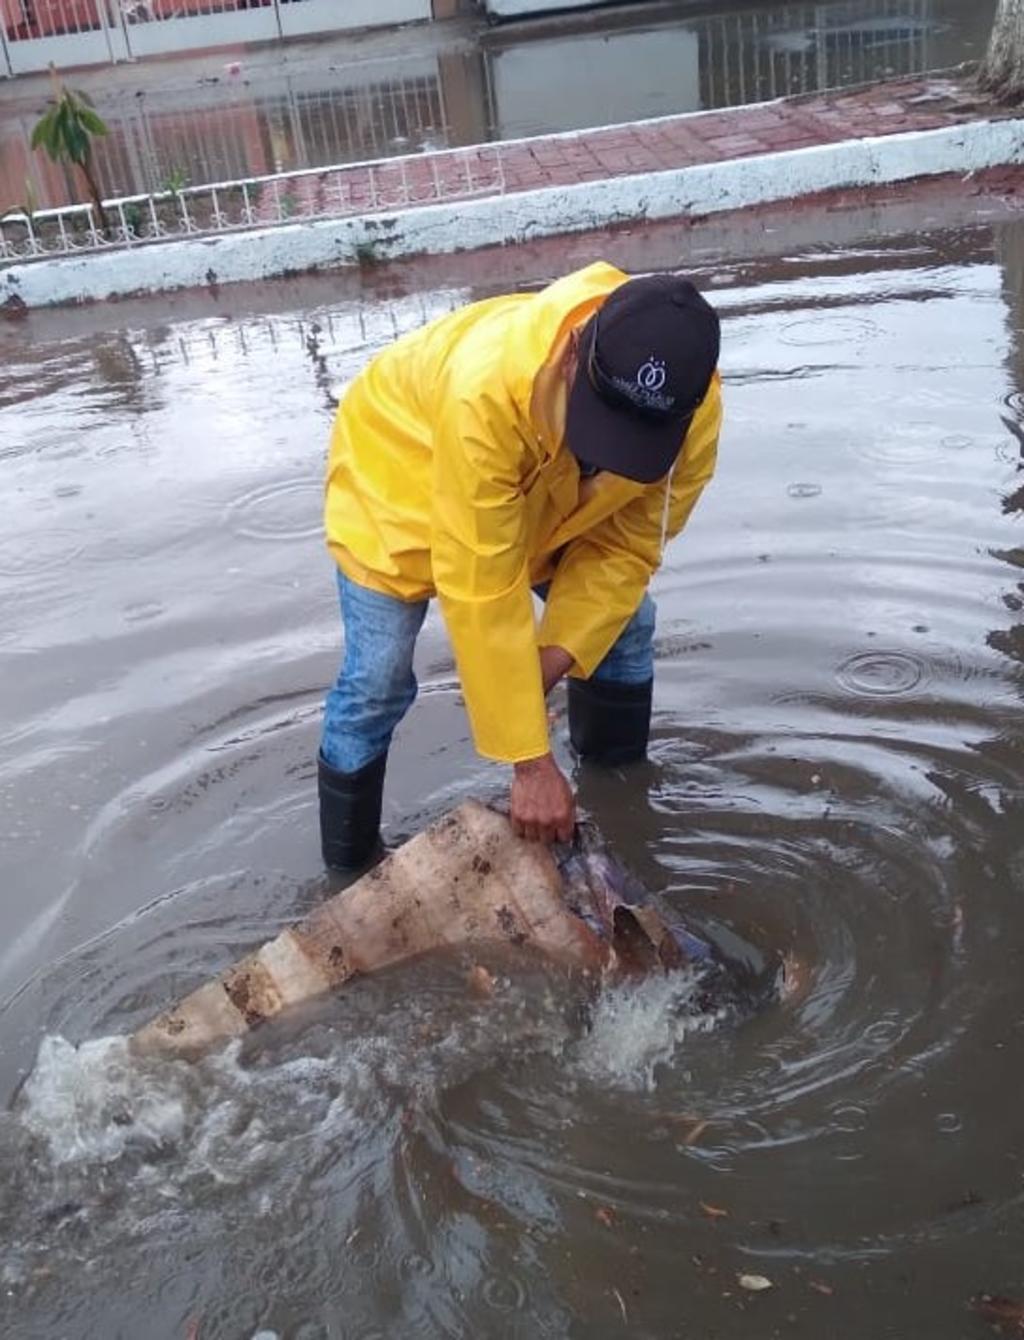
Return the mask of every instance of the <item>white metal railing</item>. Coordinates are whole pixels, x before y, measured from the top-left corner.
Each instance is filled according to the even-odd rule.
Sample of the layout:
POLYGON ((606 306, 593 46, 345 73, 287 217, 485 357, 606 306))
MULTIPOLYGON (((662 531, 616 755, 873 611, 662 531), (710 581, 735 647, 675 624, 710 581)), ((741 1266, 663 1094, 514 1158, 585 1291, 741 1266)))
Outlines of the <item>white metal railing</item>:
MULTIPOLYGON (((152 97, 127 100, 105 115, 110 133, 94 141, 93 150, 99 180, 110 195, 132 195, 163 188, 175 177, 193 183, 222 179, 243 179, 280 168, 288 171, 374 159, 448 145, 449 131, 437 67, 424 64, 423 72, 398 79, 338 85, 322 92, 271 84, 252 97, 229 71, 227 80, 215 90, 206 90, 204 105, 181 110, 152 97)), ((27 141, 33 124, 26 115, 22 132, 27 141)), ((45 199, 45 203, 58 203, 60 197, 45 199)))
POLYGON ((104 200, 104 221, 90 203, 29 212, 20 207, 0 217, 0 263, 68 255, 310 220, 368 214, 505 193, 506 185, 501 145, 484 145, 427 155, 412 155, 324 169, 314 169, 104 200))
POLYGON ((709 109, 868 81, 884 71, 889 78, 928 69, 929 44, 936 25, 932 0, 857 0, 853 3, 833 3, 790 4, 704 17, 694 23, 701 33, 701 105, 709 109))

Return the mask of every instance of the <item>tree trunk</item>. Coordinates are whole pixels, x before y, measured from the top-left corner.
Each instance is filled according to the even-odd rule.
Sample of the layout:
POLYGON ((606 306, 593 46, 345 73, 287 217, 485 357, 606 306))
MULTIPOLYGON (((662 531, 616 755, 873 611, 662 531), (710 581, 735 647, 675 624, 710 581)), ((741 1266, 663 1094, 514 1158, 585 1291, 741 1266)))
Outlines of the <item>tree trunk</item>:
POLYGON ((96 214, 98 227, 105 238, 109 239, 110 235, 109 222, 103 207, 102 196, 92 166, 91 155, 87 155, 86 159, 78 164, 79 169, 86 184, 96 214))
POLYGON ((979 71, 978 80, 980 87, 1002 101, 1013 103, 1024 101, 1024 0, 999 0, 987 53, 979 71))

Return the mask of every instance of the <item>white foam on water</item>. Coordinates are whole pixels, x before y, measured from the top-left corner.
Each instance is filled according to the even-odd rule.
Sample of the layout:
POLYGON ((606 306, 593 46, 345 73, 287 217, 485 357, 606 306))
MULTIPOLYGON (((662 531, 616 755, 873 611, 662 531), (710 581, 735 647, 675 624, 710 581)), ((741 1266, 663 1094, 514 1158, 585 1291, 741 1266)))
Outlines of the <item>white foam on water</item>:
POLYGON ((593 1003, 583 1035, 567 1026, 558 1001, 544 989, 524 995, 506 988, 489 1007, 466 1011, 457 1022, 447 1017, 419 1035, 410 1055, 409 1029, 417 1010, 375 1035, 331 1039, 325 1054, 279 1056, 254 1064, 237 1042, 196 1062, 137 1056, 124 1036, 109 1036, 76 1045, 59 1036, 47 1036, 16 1104, 16 1117, 25 1130, 44 1143, 53 1166, 110 1165, 125 1156, 169 1155, 179 1181, 201 1173, 220 1183, 249 1181, 291 1141, 311 1136, 321 1146, 368 1118, 383 1119, 382 1089, 407 1092, 440 1089, 498 1057, 542 1052, 564 1056, 581 1079, 631 1090, 652 1090, 660 1067, 671 1066, 689 1034, 714 1028, 718 1017, 695 1010, 699 975, 676 972, 606 986, 593 1003))
POLYGON ((460 975, 458 992, 414 991, 381 1012, 365 1007, 336 1021, 252 1052, 243 1039, 193 1061, 136 1053, 125 1036, 111 1036, 75 1044, 56 1034, 42 1039, 34 1069, 20 1091, 13 1114, 20 1127, 43 1144, 53 1168, 110 1165, 127 1156, 136 1178, 152 1160, 176 1182, 206 1174, 218 1182, 253 1182, 296 1141, 311 1140, 316 1151, 327 1151, 346 1132, 367 1134, 387 1121, 413 1093, 427 1099, 501 1057, 563 1048, 568 1038, 559 1002, 543 977, 526 985, 500 978, 493 1000, 466 1000, 460 975))
POLYGON ((366 1066, 349 1054, 342 1068, 337 1057, 298 1056, 261 1066, 244 1064, 238 1042, 195 1063, 161 1057, 138 1057, 124 1036, 110 1036, 76 1045, 57 1035, 43 1039, 36 1063, 19 1096, 15 1113, 23 1128, 44 1143, 53 1167, 110 1165, 127 1156, 141 1156, 144 1164, 135 1170, 136 1180, 148 1180, 146 1164, 155 1155, 177 1183, 202 1174, 221 1184, 246 1180, 289 1141, 318 1131, 328 1140, 355 1123, 355 1108, 366 1088, 366 1066))
POLYGON ((122 1155, 130 1143, 141 1140, 156 1146, 179 1141, 184 1133, 188 1106, 183 1084, 172 1066, 161 1072, 140 1069, 124 1037, 111 1036, 75 1045, 60 1036, 47 1036, 41 1044, 35 1068, 24 1085, 17 1106, 23 1126, 46 1142, 52 1160, 58 1164, 73 1162, 112 1162, 122 1155))
POLYGON ((255 1047, 238 1041, 195 1062, 136 1054, 125 1036, 111 1036, 78 1044, 49 1035, 7 1121, 11 1148, 30 1143, 1 1184, 11 1199, 6 1248, 0 1251, 0 1273, 29 1283, 41 1261, 47 1268, 69 1250, 114 1255, 131 1245, 189 1236, 204 1243, 230 1228, 249 1227, 311 1203, 314 1186, 375 1186, 383 1151, 399 1145, 409 1112, 435 1113, 447 1093, 479 1073, 544 1056, 555 1062, 568 1083, 647 1092, 678 1071, 680 1050, 691 1033, 712 1028, 717 1020, 697 1013, 697 975, 678 972, 606 987, 596 998, 584 998, 559 978, 540 974, 527 981, 497 977, 493 998, 467 1001, 460 976, 453 989, 412 991, 383 1012, 370 994, 355 1018, 350 1010, 255 1047))
POLYGON ((671 1066, 688 1036, 694 1033, 711 1031, 720 1020, 719 1014, 698 1012, 695 1007, 701 975, 688 971, 680 971, 607 986, 594 1004, 589 1031, 573 1048, 575 1070, 586 1080, 623 1089, 651 1091, 657 1086, 659 1068, 671 1066))

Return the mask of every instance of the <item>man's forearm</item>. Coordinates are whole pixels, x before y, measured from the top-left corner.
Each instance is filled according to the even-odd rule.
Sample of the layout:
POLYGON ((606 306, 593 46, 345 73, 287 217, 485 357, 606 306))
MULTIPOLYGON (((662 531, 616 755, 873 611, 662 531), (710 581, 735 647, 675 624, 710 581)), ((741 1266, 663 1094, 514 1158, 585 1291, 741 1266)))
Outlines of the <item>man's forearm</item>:
POLYGON ((552 688, 566 675, 573 665, 573 658, 570 653, 560 646, 543 646, 539 650, 543 688, 545 696, 549 694, 552 688))

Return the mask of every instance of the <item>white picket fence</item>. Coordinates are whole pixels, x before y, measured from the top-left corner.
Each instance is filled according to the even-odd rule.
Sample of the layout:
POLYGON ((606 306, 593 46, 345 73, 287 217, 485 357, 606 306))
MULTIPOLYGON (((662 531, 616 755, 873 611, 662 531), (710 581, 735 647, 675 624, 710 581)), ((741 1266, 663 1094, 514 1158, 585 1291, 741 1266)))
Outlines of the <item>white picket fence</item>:
POLYGON ((364 214, 390 213, 421 207, 506 194, 504 146, 492 144, 282 173, 104 200, 104 220, 89 203, 28 212, 16 208, 0 215, 0 267, 9 262, 150 245, 157 242, 364 214))
POLYGON ((186 50, 254 42, 430 19, 432 0, 0 0, 0 77, 46 70, 51 62, 60 68, 116 62, 186 50))

